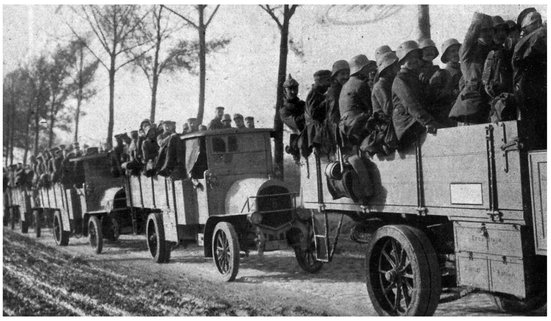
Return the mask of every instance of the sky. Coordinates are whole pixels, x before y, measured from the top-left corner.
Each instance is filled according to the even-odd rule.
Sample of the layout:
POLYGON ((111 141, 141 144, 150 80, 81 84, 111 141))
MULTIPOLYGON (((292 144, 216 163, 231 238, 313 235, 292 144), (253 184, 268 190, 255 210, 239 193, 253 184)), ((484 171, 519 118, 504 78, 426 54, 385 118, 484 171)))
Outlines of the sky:
MULTIPOLYGON (((238 113, 255 116, 256 127, 271 127, 273 122, 279 53, 279 31, 274 21, 257 5, 223 5, 217 13, 207 31, 207 40, 222 37, 231 39, 230 44, 219 52, 207 57, 206 97, 204 123, 213 118, 215 106, 225 106, 228 114, 238 113)), ((305 97, 312 84, 314 72, 320 69, 330 69, 334 61, 342 59, 348 60, 361 52, 374 61, 374 50, 385 43, 395 49, 401 42, 417 38, 417 5, 383 6, 353 6, 303 5, 298 8, 290 23, 290 36, 302 50, 305 56, 300 57, 289 51, 287 71, 300 83, 299 96, 305 97), (387 17, 383 19, 376 19, 382 15, 387 17)), ((57 6, 25 5, 3 5, 3 76, 42 51, 52 47, 71 33, 63 21, 67 21, 81 28, 86 24, 72 18, 62 10, 60 15, 55 13, 57 6)), ((533 5, 430 5, 431 34, 438 47, 448 38, 456 38, 461 42, 475 11, 514 20, 522 9, 533 5)), ((115 133, 129 131, 137 128, 141 120, 149 116, 150 92, 145 76, 141 71, 128 67, 116 74, 115 103, 115 133)), ((156 120, 175 120, 179 131, 187 118, 195 117, 198 104, 198 77, 181 70, 171 74, 163 74, 160 79, 156 120)), ((82 107, 86 116, 80 118, 80 142, 95 145, 105 140, 109 99, 107 69, 99 68, 93 85, 99 93, 82 107)), ((193 29, 184 29, 174 37, 191 39, 197 36, 193 29)), ((547 21, 547 9, 546 5, 534 5, 547 21)), ((72 134, 58 132, 59 136, 66 142, 72 141, 72 134)))

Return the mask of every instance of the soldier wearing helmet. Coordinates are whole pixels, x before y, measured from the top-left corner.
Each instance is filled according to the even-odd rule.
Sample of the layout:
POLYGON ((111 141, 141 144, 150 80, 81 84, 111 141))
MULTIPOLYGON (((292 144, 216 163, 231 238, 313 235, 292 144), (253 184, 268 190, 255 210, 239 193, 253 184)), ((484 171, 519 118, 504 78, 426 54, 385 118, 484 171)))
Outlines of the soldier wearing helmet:
POLYGON ((475 13, 460 50, 460 61, 462 74, 465 80, 465 84, 454 104, 450 112, 449 117, 457 121, 459 125, 464 125, 484 123, 488 121, 489 109, 489 98, 485 92, 482 82, 482 72, 485 60, 492 47, 493 31, 492 17, 479 13, 475 13))
POLYGON ((372 112, 371 97, 371 91, 368 84, 369 70, 369 66, 371 62, 365 55, 361 54, 352 58, 349 63, 350 67, 350 79, 344 85, 341 91, 339 99, 339 106, 341 117, 339 127, 343 137, 350 143, 354 145, 359 145, 363 139, 367 136, 368 132, 366 123, 372 112))
POLYGON ((445 41, 442 45, 442 50, 441 61, 446 64, 444 69, 449 72, 451 77, 448 82, 447 87, 451 94, 452 101, 455 101, 459 93, 459 83, 462 76, 459 60, 459 51, 461 44, 455 38, 450 38, 445 41))
POLYGON ((294 160, 298 163, 300 159, 299 138, 304 129, 305 125, 304 113, 305 109, 305 102, 298 98, 298 90, 299 84, 290 74, 283 85, 285 91, 285 95, 283 107, 280 110, 280 116, 282 120, 291 130, 289 145, 286 147, 286 151, 293 156, 294 160))
MULTIPOLYGON (((493 99, 503 93, 512 93, 512 66, 511 62, 512 56, 512 51, 505 49, 505 42, 507 38, 507 32, 508 28, 506 22, 499 16, 493 16, 492 19, 494 31, 493 45, 494 47, 492 51, 490 51, 485 61, 482 76, 482 81, 484 85, 484 88, 489 97, 493 99)), ((493 100, 491 104, 496 103, 493 100)))
POLYGON ((392 118, 397 138, 402 146, 407 146, 414 142, 420 134, 426 131, 433 132, 440 126, 432 115, 425 109, 426 103, 424 98, 422 85, 419 79, 418 72, 421 65, 422 50, 418 46, 417 42, 411 40, 403 43, 398 47, 397 52, 398 62, 401 68, 394 80, 392 87, 393 106, 394 106, 392 118))
POLYGON ((392 94, 391 92, 392 84, 397 73, 400 69, 398 62, 398 58, 393 51, 389 51, 379 57, 378 64, 378 79, 374 86, 371 98, 373 109, 373 114, 377 113, 379 118, 391 121, 393 108, 392 101, 392 94))

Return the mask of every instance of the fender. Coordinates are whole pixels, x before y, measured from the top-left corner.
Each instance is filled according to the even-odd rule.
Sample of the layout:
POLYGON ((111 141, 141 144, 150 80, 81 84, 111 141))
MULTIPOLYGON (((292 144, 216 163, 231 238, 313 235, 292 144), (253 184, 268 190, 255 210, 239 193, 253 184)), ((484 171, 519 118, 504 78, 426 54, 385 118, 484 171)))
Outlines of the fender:
POLYGON ((284 182, 276 179, 262 178, 247 178, 238 180, 233 183, 228 190, 225 200, 225 213, 229 214, 246 213, 250 213, 256 211, 256 203, 255 199, 249 199, 248 206, 247 205, 248 198, 251 196, 258 196, 260 191, 271 186, 279 186, 284 188, 288 191, 290 191, 289 186, 284 182))

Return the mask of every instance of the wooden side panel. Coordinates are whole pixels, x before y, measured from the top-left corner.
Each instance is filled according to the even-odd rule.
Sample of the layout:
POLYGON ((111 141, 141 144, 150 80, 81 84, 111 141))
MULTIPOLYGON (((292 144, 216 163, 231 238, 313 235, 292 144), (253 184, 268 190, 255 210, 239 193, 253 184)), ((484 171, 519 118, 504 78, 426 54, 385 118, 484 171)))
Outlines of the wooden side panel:
POLYGON ((163 210, 169 207, 168 205, 167 198, 167 190, 165 182, 165 178, 161 176, 153 176, 152 179, 153 192, 155 193, 154 197, 155 201, 155 208, 161 209, 163 210))
POLYGON ((143 207, 142 194, 140 181, 141 177, 137 176, 130 176, 128 180, 128 183, 130 186, 131 193, 130 193, 129 197, 131 197, 131 201, 134 207, 143 207))
POLYGON ((547 164, 546 151, 534 152, 529 154, 530 170, 530 177, 532 201, 532 210, 535 238, 535 243, 536 253, 542 255, 546 255, 547 241, 546 233, 547 221, 547 190, 546 186, 547 182, 547 164))
POLYGON ((152 181, 150 177, 141 176, 142 198, 143 196, 143 207, 146 208, 155 208, 154 197, 153 192, 153 186, 152 181))
POLYGON ((496 258, 489 259, 491 282, 491 287, 492 291, 506 293, 514 295, 522 298, 526 297, 525 274, 523 260, 507 258, 506 260, 500 260, 496 258))
POLYGON ((479 288, 485 290, 490 290, 488 263, 486 257, 466 254, 466 253, 456 254, 456 259, 457 279, 458 285, 469 286, 479 288))
POLYGON ((175 203, 179 225, 184 225, 199 224, 199 220, 197 200, 197 195, 190 180, 189 179, 174 181, 175 203))
MULTIPOLYGON (((198 224, 206 224, 209 216, 209 197, 206 184, 205 179, 198 179, 199 183, 203 186, 196 189, 197 201, 198 224)), ((222 203, 222 200, 218 201, 222 203)))

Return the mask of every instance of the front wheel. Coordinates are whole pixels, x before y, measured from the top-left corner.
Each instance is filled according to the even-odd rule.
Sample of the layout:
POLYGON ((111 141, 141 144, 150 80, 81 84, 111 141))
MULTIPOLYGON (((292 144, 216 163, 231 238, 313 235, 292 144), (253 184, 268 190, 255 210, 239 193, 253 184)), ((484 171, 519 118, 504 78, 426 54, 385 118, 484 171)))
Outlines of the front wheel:
POLYGON ((402 225, 386 225, 377 230, 367 250, 366 261, 367 276, 366 281, 367 289, 375 310, 381 315, 432 315, 436 309, 441 291, 439 267, 435 252, 430 242, 423 232, 415 228, 402 225))
POLYGON ((96 254, 100 254, 102 252, 103 244, 103 239, 102 226, 97 216, 91 216, 88 223, 88 229, 89 243, 92 248, 96 254))
POLYGON ((228 222, 219 222, 216 226, 213 235, 212 247, 213 259, 215 265, 223 280, 227 282, 234 281, 238 273, 240 261, 240 246, 236 231, 232 224, 228 222))
POLYGON ((54 216, 53 231, 54 239, 57 245, 60 246, 67 246, 69 241, 69 234, 71 234, 67 231, 64 231, 63 226, 63 222, 61 218, 61 212, 57 211, 54 216))
POLYGON ((156 263, 167 263, 170 259, 170 250, 169 243, 165 239, 163 222, 161 213, 151 213, 148 217, 146 225, 146 235, 148 248, 152 257, 156 263))

